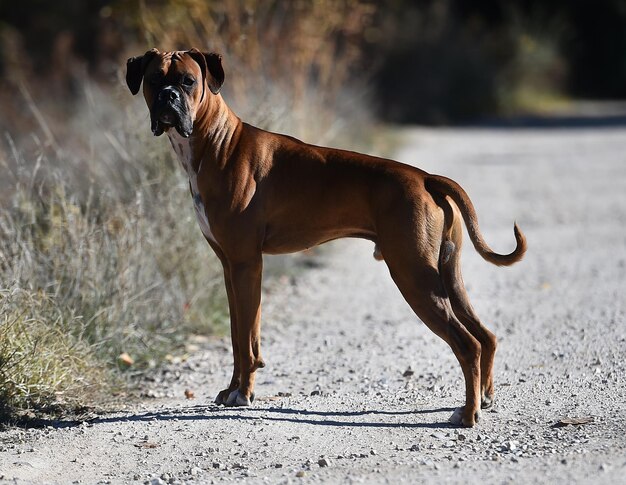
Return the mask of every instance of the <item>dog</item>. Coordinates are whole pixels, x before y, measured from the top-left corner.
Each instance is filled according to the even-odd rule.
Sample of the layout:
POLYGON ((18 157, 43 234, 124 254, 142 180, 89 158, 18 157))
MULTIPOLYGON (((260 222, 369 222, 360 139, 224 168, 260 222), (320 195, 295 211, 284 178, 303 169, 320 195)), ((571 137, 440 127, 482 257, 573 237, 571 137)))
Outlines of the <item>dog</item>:
POLYGON ((286 135, 267 132, 239 120, 219 93, 225 79, 221 55, 195 50, 164 52, 153 49, 127 61, 126 82, 133 96, 139 92, 143 80, 143 95, 150 113, 151 129, 156 137, 165 132, 189 179, 189 186, 200 229, 222 264, 228 300, 234 364, 231 383, 217 395, 216 403, 232 406, 250 406, 254 398, 255 372, 265 366, 260 346, 262 255, 297 252, 342 237, 359 237, 375 242, 374 257, 386 262, 392 278, 417 316, 437 335, 449 344, 462 369, 466 388, 466 403, 455 410, 449 421, 456 425, 475 426, 482 408, 490 407, 494 398, 493 365, 497 342, 495 335, 483 325, 470 304, 461 275, 460 260, 463 220, 476 251, 488 262, 505 267, 521 260, 527 248, 526 237, 514 223, 515 249, 508 255, 493 253, 482 237, 471 200, 456 182, 395 161, 342 150, 311 145, 286 135))

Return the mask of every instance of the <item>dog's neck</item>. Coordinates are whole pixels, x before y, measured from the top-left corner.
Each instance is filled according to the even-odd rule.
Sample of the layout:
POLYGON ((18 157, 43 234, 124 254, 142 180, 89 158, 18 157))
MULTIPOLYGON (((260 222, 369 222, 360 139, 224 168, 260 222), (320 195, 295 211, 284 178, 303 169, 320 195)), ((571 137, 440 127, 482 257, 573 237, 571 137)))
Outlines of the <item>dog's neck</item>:
POLYGON ((212 95, 207 91, 205 98, 198 107, 191 140, 194 157, 194 168, 197 172, 201 163, 213 163, 222 168, 226 165, 237 144, 241 132, 242 122, 227 105, 220 94, 212 95), (202 137, 195 137, 194 133, 201 133, 202 137))
POLYGON ((166 132, 173 149, 179 160, 181 166, 186 173, 190 176, 197 173, 199 170, 198 166, 194 167, 194 154, 190 138, 185 138, 179 134, 175 128, 171 128, 166 132))

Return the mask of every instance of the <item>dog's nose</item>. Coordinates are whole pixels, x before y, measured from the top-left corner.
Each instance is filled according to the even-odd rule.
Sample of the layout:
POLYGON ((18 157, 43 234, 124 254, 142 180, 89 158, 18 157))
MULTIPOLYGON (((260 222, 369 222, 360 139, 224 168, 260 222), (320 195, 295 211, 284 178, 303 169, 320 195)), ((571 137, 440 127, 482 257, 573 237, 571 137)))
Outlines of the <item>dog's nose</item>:
POLYGON ((180 95, 177 90, 171 87, 166 87, 160 92, 158 97, 160 101, 174 101, 179 99, 180 95))

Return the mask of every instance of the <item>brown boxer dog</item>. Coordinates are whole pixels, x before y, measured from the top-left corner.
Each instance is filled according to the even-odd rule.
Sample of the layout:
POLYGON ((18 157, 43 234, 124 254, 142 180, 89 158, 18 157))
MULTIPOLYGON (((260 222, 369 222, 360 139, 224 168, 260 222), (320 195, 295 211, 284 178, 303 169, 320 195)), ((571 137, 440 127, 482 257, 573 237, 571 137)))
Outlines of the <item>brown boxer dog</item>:
POLYGON ((154 49, 128 60, 126 80, 131 93, 137 94, 143 81, 143 94, 150 112, 152 133, 156 136, 166 133, 187 175, 200 228, 223 265, 230 312, 234 367, 231 383, 215 398, 218 405, 249 406, 254 399, 255 371, 265 365, 260 352, 260 308, 263 253, 276 254, 303 250, 342 237, 359 237, 375 242, 374 258, 385 261, 395 283, 417 316, 451 347, 463 370, 466 388, 466 402, 449 419, 456 425, 474 426, 482 408, 492 405, 494 393, 492 370, 497 338, 480 322, 469 301, 460 272, 460 255, 463 219, 475 249, 489 263, 508 266, 520 260, 526 251, 526 238, 515 224, 516 249, 508 255, 495 254, 482 239, 473 205, 464 190, 453 181, 398 162, 352 152, 306 144, 294 138, 261 130, 245 123, 231 111, 219 93, 225 78, 220 55, 195 50, 163 52, 154 49))

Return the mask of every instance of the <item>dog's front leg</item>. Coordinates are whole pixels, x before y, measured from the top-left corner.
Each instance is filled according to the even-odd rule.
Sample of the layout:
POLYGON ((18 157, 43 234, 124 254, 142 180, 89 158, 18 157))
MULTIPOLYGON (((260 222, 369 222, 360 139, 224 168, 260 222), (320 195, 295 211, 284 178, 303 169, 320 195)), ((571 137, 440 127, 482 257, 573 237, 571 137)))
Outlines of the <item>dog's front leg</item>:
POLYGON ((265 366, 260 354, 260 325, 261 303, 262 258, 260 254, 252 260, 230 264, 230 276, 231 288, 236 315, 236 337, 237 343, 232 346, 237 349, 239 356, 240 381, 238 388, 232 391, 228 397, 226 404, 237 406, 249 406, 254 399, 254 385, 255 373, 257 369, 265 366))
POLYGON ((229 385, 225 390, 220 391, 215 400, 215 404, 226 404, 231 393, 239 388, 241 379, 240 361, 238 341, 237 324, 237 314, 234 293, 232 286, 229 264, 227 260, 220 255, 224 271, 224 277, 229 307, 231 338, 233 354, 233 374, 229 385))

